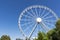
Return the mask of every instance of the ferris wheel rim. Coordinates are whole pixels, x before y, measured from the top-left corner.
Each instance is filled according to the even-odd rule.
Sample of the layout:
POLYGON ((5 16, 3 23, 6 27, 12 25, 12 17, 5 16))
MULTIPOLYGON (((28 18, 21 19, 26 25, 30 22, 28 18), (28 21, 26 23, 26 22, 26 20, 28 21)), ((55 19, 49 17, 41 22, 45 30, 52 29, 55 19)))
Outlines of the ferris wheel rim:
POLYGON ((53 11, 49 8, 45 6, 39 5, 32 5, 34 6, 30 6, 24 9, 21 13, 19 17, 18 22, 19 28, 22 34, 26 37, 26 36, 23 31, 21 27, 20 22, 22 16, 25 12, 26 11, 32 8, 33 8, 37 7, 46 9, 50 11, 51 13, 52 11, 52 13, 56 18, 58 21, 58 18, 55 12, 53 11))

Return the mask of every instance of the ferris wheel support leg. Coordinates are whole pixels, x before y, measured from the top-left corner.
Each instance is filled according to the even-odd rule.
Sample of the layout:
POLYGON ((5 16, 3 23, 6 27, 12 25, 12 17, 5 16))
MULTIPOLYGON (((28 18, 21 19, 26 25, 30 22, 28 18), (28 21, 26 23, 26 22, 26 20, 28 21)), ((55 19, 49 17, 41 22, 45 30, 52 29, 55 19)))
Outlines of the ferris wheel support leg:
POLYGON ((29 36, 29 40, 30 40, 31 37, 37 26, 37 24, 35 24, 35 25, 29 36))

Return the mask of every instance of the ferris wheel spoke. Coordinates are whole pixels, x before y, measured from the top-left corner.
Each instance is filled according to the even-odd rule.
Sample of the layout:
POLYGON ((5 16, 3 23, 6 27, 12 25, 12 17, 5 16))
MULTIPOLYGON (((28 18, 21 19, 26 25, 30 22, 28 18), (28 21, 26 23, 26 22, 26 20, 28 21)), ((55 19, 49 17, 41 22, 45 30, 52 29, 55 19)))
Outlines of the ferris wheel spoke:
POLYGON ((27 22, 29 23, 25 23, 21 26, 25 26, 31 24, 33 22, 27 22))
POLYGON ((30 16, 27 15, 24 15, 24 17, 32 19, 32 16, 28 15, 30 16))
POLYGON ((31 12, 26 12, 31 16, 33 17, 35 16, 30 13, 31 12))
POLYGON ((57 21, 55 20, 44 20, 45 22, 49 22, 54 23, 57 21))
POLYGON ((54 18, 52 17, 54 16, 50 16, 43 18, 44 19, 54 18))
POLYGON ((31 27, 27 27, 24 31, 25 32, 33 26, 29 26, 31 27))
POLYGON ((20 20, 24 20, 27 21, 25 20, 29 21, 27 20, 32 21, 36 19, 32 18, 23 18, 20 20))
POLYGON ((42 21, 41 25, 42 23, 42 28, 46 30, 47 32, 49 29, 42 21))
POLYGON ((41 16, 42 17, 44 15, 45 11, 44 9, 42 13, 41 16))
POLYGON ((49 28, 53 27, 51 28, 55 27, 55 25, 51 23, 48 22, 44 22, 48 25, 49 25, 49 28))
POLYGON ((35 12, 31 9, 31 11, 34 16, 35 19, 36 16, 35 12))
POLYGON ((24 18, 26 19, 21 19, 21 21, 30 21, 34 19, 28 19, 24 18))
POLYGON ((39 14, 37 15, 41 16, 41 7, 39 10, 39 14))
POLYGON ((36 23, 33 28, 29 36, 30 39, 37 26, 37 23, 36 23))
POLYGON ((24 31, 25 32, 33 26, 33 23, 29 25, 31 27, 27 27, 24 31))
POLYGON ((36 7, 35 10, 36 16, 38 16, 38 13, 36 7))
POLYGON ((24 20, 20 22, 25 22, 23 23, 28 22, 33 22, 30 20, 31 21, 26 20, 28 21, 24 20))
POLYGON ((26 36, 20 26, 20 23, 18 23, 19 25, 18 24, 19 29, 24 37, 26 37, 26 36))
POLYGON ((41 27, 41 31, 43 31, 44 30, 46 33, 46 28, 41 24, 40 23, 41 27), (43 30, 42 30, 42 29, 43 29, 43 30))
POLYGON ((50 12, 48 12, 43 16, 42 17, 42 18, 47 17, 45 16, 49 15, 50 12))
POLYGON ((29 19, 20 19, 23 21, 32 21, 29 19))
POLYGON ((32 22, 34 20, 32 19, 21 19, 21 22, 32 22))

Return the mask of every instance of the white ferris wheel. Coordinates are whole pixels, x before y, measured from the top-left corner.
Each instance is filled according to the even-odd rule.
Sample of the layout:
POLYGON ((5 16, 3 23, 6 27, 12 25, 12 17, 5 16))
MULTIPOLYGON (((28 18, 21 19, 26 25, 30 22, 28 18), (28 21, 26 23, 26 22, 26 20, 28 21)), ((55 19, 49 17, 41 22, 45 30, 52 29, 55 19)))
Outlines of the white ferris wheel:
POLYGON ((36 34, 39 32, 37 31, 45 32, 45 33, 54 28, 55 28, 55 24, 58 19, 58 18, 55 12, 54 12, 49 8, 45 6, 39 5, 35 5, 31 6, 23 10, 20 15, 19 18, 18 22, 19 28, 24 37, 26 38, 26 37, 30 39, 31 37, 36 36, 34 37, 38 36, 36 34))

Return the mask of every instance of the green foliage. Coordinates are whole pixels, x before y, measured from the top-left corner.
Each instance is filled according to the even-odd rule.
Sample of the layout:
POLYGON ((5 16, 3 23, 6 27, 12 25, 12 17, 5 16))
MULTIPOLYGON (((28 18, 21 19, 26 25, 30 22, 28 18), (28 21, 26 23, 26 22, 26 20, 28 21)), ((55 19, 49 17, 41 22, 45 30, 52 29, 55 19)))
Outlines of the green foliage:
POLYGON ((39 32, 38 35, 38 40, 43 40, 44 34, 41 32, 39 32))
POLYGON ((50 40, 52 34, 55 33, 55 29, 51 30, 47 33, 47 35, 50 40))
POLYGON ((58 40, 57 36, 56 31, 51 30, 50 32, 48 32, 48 37, 49 37, 49 39, 51 39, 51 40, 55 40, 55 39, 58 40), (52 32, 51 32, 52 31, 52 32))
POLYGON ((1 38, 1 40, 11 40, 9 36, 5 35, 2 35, 1 38))
POLYGON ((56 33, 59 40, 60 40, 60 31, 59 29, 56 33))
POLYGON ((40 32, 38 33, 38 37, 34 39, 37 40, 42 40, 43 38, 43 34, 44 33, 40 32))
MULTIPOLYGON (((50 30, 47 34, 49 39, 54 40, 60 40, 60 30, 55 31, 57 30, 54 31, 50 30), (51 31, 52 31, 52 32, 51 33, 51 31)), ((54 29, 53 28, 53 30, 54 30, 54 29)))
POLYGON ((48 38, 46 34, 42 32, 39 32, 38 35, 38 37, 34 39, 37 40, 48 40, 48 38))
POLYGON ((46 36, 42 39, 45 40, 49 40, 47 36, 46 36))
POLYGON ((41 32, 38 33, 38 37, 34 39, 37 40, 60 40, 60 30, 56 31, 54 28, 53 30, 51 30, 46 34, 45 34, 41 32))
POLYGON ((60 30, 60 18, 56 23, 56 29, 59 30, 60 30))
POLYGON ((1 37, 0 39, 1 40, 1 37))

